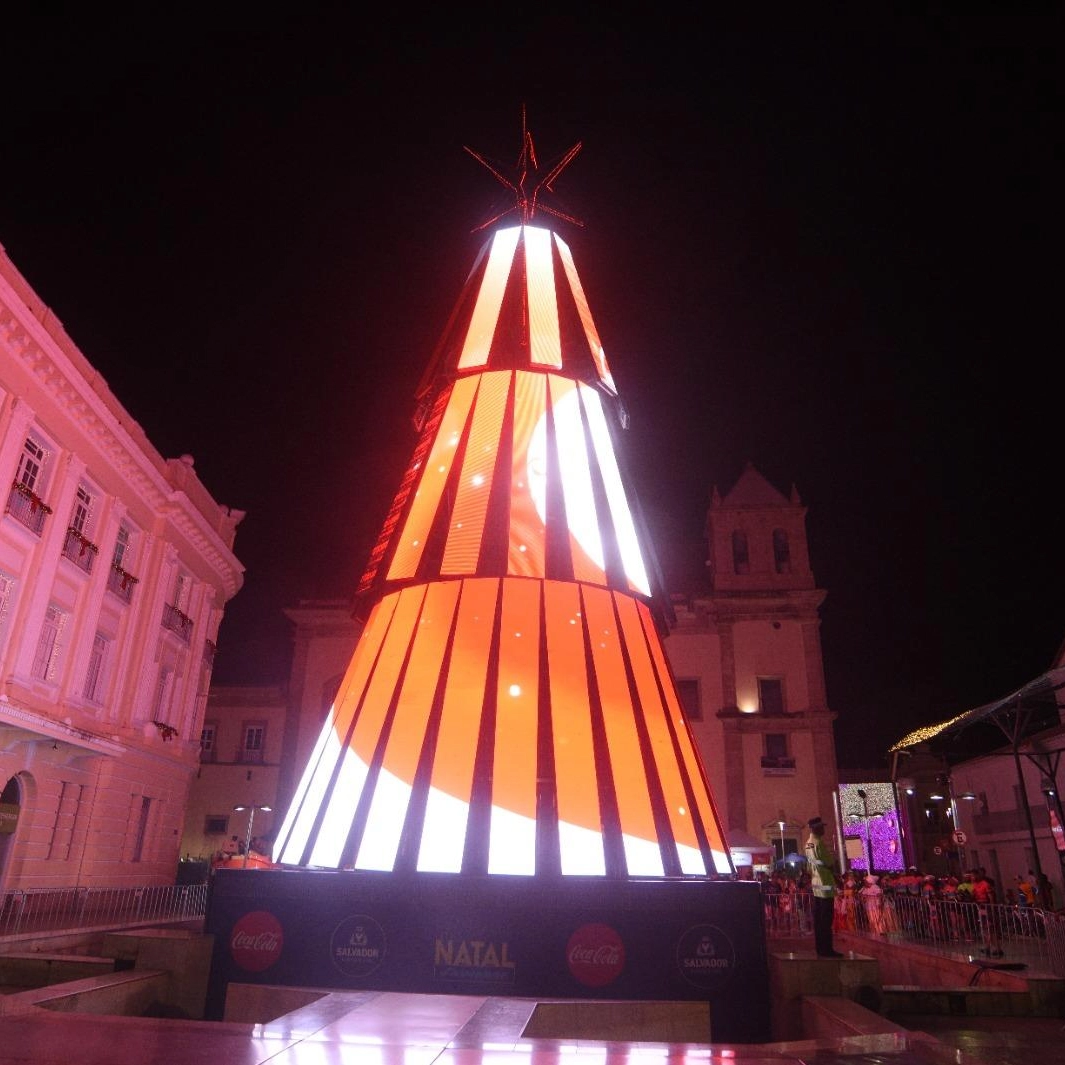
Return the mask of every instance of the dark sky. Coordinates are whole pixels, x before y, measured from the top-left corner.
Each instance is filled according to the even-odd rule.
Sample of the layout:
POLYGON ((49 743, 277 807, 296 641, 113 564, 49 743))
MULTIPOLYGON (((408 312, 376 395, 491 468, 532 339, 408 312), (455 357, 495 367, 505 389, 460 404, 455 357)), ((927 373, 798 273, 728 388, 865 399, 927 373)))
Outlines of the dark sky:
POLYGON ((792 31, 722 30, 680 15, 630 27, 535 15, 524 30, 497 19, 374 23, 355 16, 310 14, 283 23, 222 21, 148 28, 95 15, 92 23, 30 20, 5 34, 0 152, 0 242, 165 457, 191 452, 203 482, 219 501, 248 511, 235 546, 248 574, 221 627, 217 680, 263 682, 283 677, 289 630, 280 610, 304 597, 351 595, 413 443, 412 395, 484 235, 474 233, 503 191, 462 149, 465 144, 509 164, 517 158, 522 102, 545 166, 579 139, 584 150, 559 182, 557 204, 586 223, 565 228, 630 419, 629 456, 663 567, 677 586, 703 561, 702 527, 711 485, 730 488, 749 459, 785 493, 795 483, 806 506, 814 576, 827 592, 821 632, 841 765, 883 765, 886 748, 910 728, 1002 696, 1047 669, 1065 633, 1061 612, 1061 37, 1059 19, 899 19, 792 31))

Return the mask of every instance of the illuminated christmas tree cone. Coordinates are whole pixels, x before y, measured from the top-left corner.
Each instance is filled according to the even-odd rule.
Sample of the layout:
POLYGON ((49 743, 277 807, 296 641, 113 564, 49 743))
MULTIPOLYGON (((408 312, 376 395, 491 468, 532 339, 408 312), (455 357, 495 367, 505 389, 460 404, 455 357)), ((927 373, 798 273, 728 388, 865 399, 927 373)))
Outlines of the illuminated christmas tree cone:
MULTIPOLYGON (((539 198, 523 187, 536 158, 525 134, 520 180, 506 183, 518 193, 519 224, 497 226, 475 264, 420 390, 420 438, 358 589, 369 614, 349 666, 276 839, 275 860, 287 866, 481 875, 633 877, 703 876, 733 871, 709 784, 681 708, 663 646, 657 567, 619 464, 617 440, 624 415, 570 250, 555 232, 531 223, 539 198)), ((565 162, 536 187, 547 187, 565 162)))

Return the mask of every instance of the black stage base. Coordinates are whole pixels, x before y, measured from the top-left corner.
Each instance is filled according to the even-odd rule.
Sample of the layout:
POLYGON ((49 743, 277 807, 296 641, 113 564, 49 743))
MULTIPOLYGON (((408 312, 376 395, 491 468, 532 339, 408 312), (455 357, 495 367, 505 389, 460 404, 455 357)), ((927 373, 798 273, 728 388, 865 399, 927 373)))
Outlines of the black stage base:
POLYGON ((219 870, 213 875, 204 930, 215 937, 206 1016, 221 1020, 229 982, 341 989, 620 1001, 710 1001, 711 1023, 706 1042, 762 1043, 771 1039, 768 971, 761 892, 758 883, 677 879, 613 881, 585 877, 545 881, 534 878, 300 870, 219 870))

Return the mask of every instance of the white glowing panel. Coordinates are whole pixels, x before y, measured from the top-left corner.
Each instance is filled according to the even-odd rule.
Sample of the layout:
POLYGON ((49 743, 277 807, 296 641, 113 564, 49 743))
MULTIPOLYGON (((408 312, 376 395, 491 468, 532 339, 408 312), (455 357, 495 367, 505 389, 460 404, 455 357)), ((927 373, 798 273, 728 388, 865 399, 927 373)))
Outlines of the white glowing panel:
POLYGON ((469 811, 467 803, 436 788, 430 788, 428 793, 417 866, 419 872, 457 873, 461 870, 469 811))
POLYGON ((658 842, 636 837, 623 833, 622 838, 626 861, 628 876, 647 876, 660 877, 664 874, 661 851, 658 842))
POLYGON ((494 238, 485 273, 478 294, 470 325, 458 363, 459 371, 486 365, 496 326, 520 231, 520 226, 498 231, 494 238))
POLYGON ((598 371, 601 382, 615 395, 617 391, 609 368, 604 350, 592 317, 588 303, 569 248, 563 240, 556 234, 555 239, 584 328, 592 357, 598 371))
POLYGON ((377 776, 371 810, 359 849, 355 869, 389 871, 394 867, 397 850, 411 794, 410 785, 382 769, 377 776))
POLYGON ((308 864, 327 867, 339 866, 358 802, 366 779, 368 766, 350 747, 344 753, 331 802, 327 808, 308 864))
POLYGON ((272 857, 275 862, 280 862, 285 849, 284 843, 288 838, 300 807, 305 800, 314 772, 327 748, 330 735, 335 735, 333 724, 335 713, 331 712, 323 725, 310 758, 305 766, 294 797, 275 837, 272 857))
POLYGON ((549 231, 527 226, 524 231, 530 335, 531 361, 535 364, 561 368, 562 357, 556 294, 549 231))
POLYGON ((603 842, 601 833, 560 820, 558 828, 561 858, 561 867, 563 875, 577 876, 582 875, 603 876, 606 872, 603 842))
POLYGON ((533 819, 493 805, 491 809, 491 824, 488 865, 488 874, 533 875, 535 870, 536 825, 533 819))
POLYGON ((308 783, 304 800, 300 805, 296 817, 278 860, 283 863, 299 864, 308 841, 331 778, 333 768, 340 756, 342 750, 331 720, 326 725, 321 738, 321 757, 317 763, 309 763, 316 766, 308 783))
MULTIPOLYGON (((575 579, 600 584, 605 582, 605 558, 594 501, 584 429, 574 381, 552 376, 549 380, 552 403, 555 434, 575 579)), ((539 503, 542 518, 546 521, 546 499, 539 503)), ((536 445, 535 439, 530 447, 531 453, 536 445)), ((544 449, 546 453, 546 431, 544 449)))
POLYGON ((588 416, 589 426, 607 496, 618 544, 626 574, 631 585, 644 595, 650 595, 650 587, 637 536, 598 393, 593 389, 581 384, 580 391, 588 416))

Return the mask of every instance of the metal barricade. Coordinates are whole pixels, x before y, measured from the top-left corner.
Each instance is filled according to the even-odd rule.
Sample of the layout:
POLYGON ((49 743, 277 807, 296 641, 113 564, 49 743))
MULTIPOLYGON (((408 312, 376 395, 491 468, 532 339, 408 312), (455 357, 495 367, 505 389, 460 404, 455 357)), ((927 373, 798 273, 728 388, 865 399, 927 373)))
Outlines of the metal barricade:
POLYGON ((72 887, 11 890, 0 897, 0 938, 42 931, 133 926, 141 924, 194 920, 205 916, 208 886, 204 884, 188 885, 158 885, 127 887, 72 887))

